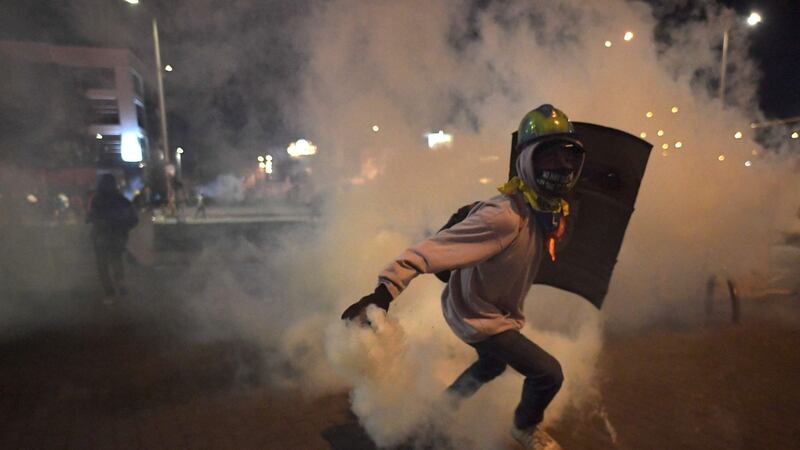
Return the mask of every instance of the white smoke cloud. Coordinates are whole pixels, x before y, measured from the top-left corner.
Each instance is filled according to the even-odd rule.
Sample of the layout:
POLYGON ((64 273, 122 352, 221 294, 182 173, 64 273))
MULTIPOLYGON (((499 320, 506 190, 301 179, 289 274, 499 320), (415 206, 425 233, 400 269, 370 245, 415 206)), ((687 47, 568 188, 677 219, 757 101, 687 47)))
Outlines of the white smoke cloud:
POLYGON ((379 269, 405 247, 435 231, 458 205, 491 196, 506 177, 510 134, 526 111, 549 102, 566 111, 573 120, 598 123, 638 135, 644 131, 654 148, 604 310, 600 312, 573 295, 542 287, 533 288, 525 308, 530 322, 523 332, 562 361, 566 383, 548 410, 545 422, 554 424, 569 406, 599 408, 596 367, 605 326, 617 331, 649 326, 667 320, 693 322, 701 311, 702 291, 710 274, 734 277, 765 266, 771 231, 800 200, 787 184, 792 172, 784 157, 760 147, 746 126, 755 115, 755 66, 745 58, 743 38, 729 56, 737 69, 729 79, 729 105, 725 110, 710 89, 718 56, 720 14, 729 12, 708 6, 706 20, 686 23, 674 30, 671 45, 652 39, 657 22, 648 6, 640 2, 518 1, 466 5, 462 2, 368 2, 340 0, 316 4, 296 33, 309 58, 302 74, 303 96, 286 113, 304 124, 319 150, 313 172, 330 199, 319 235, 290 241, 262 267, 269 294, 249 294, 232 285, 224 294, 240 311, 233 319, 243 333, 278 347, 280 359, 293 368, 283 383, 295 383, 312 394, 351 387, 353 409, 372 438, 383 447, 445 431, 452 441, 476 448, 502 448, 522 381, 511 369, 455 411, 442 407, 442 391, 476 356, 450 333, 439 312, 440 282, 422 276, 394 303, 388 318, 372 312, 376 330, 347 327, 337 319, 342 309, 373 289, 379 269), (423 133, 440 129, 455 134, 453 148, 430 152, 424 144, 423 133), (366 164, 380 169, 373 180, 352 186, 345 181, 362 174, 366 164), (630 42, 621 38, 629 30, 635 34, 630 42))
MULTIPOLYGON (((685 37, 664 48, 652 39, 656 21, 646 4, 622 2, 507 2, 464 8, 460 2, 358 2, 345 0, 318 5, 311 17, 309 59, 299 116, 312 125, 331 190, 338 190, 321 242, 336 241, 335 252, 324 262, 336 275, 326 289, 338 300, 332 314, 372 289, 378 269, 407 245, 436 229, 457 205, 494 194, 490 186, 501 183, 506 173, 509 135, 525 112, 542 103, 554 103, 576 120, 605 124, 637 135, 644 131, 655 146, 604 313, 598 314, 576 297, 538 287, 530 295, 527 310, 533 326, 524 331, 562 361, 567 383, 548 411, 547 421, 555 421, 570 403, 600 402, 596 387, 595 365, 601 346, 604 320, 619 328, 639 327, 659 321, 671 310, 682 320, 691 320, 708 273, 738 274, 763 265, 768 244, 762 239, 778 213, 768 207, 770 198, 781 193, 781 170, 745 129, 752 115, 753 99, 755 69, 739 49, 730 58, 738 68, 729 85, 732 106, 725 109, 709 93, 708 80, 696 78, 696 69, 716 66, 717 10, 709 7, 710 21, 689 23, 680 30, 685 37), (384 171, 372 183, 352 189, 334 185, 343 174, 356 173, 365 159, 379 160, 384 171), (430 153, 421 143, 421 134, 442 128, 455 135, 453 149, 430 153), (627 43, 621 37, 630 30, 636 37, 627 43), (742 129, 746 137, 734 140, 733 132, 742 129), (493 180, 488 187, 477 182, 483 177, 493 180), (371 132, 371 124, 380 124, 380 133, 371 132), (667 156, 662 156, 662 144, 669 144, 667 156), (487 156, 500 157, 486 164, 487 156)), ((433 419, 439 393, 475 358, 471 349, 455 340, 440 318, 437 281, 420 280, 394 303, 390 317, 375 334, 334 323, 326 338, 328 359, 353 388, 353 409, 379 445, 393 445, 412 436, 433 419)), ((450 438, 485 449, 501 445, 521 388, 519 376, 509 373, 490 385, 451 417, 450 438)))

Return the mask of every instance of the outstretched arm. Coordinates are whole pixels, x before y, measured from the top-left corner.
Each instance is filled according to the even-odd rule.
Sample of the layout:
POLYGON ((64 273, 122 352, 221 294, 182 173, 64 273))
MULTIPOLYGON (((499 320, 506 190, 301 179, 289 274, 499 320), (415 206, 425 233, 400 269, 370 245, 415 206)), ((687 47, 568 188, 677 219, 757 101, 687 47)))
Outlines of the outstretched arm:
POLYGON ((400 294, 416 276, 425 273, 432 273, 472 266, 492 257, 508 245, 516 236, 519 230, 520 217, 511 211, 489 202, 452 227, 441 231, 432 237, 416 244, 404 251, 388 265, 384 269, 379 275, 379 284, 375 291, 350 307, 345 313, 351 312, 351 318, 356 316, 369 304, 375 304, 387 310, 389 302, 400 294))

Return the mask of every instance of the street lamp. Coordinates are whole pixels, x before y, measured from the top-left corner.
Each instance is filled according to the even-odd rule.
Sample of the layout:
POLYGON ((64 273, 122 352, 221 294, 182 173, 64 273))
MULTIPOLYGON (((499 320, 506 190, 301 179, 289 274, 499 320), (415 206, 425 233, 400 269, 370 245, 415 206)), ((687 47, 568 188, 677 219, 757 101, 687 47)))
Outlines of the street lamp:
POLYGON ((751 12, 750 16, 748 16, 747 20, 747 24, 751 26, 752 26, 756 25, 762 21, 762 17, 756 12, 751 12))
MULTIPOLYGON (((170 163, 170 155, 168 141, 166 114, 162 69, 168 71, 172 71, 172 65, 162 66, 161 58, 160 43, 157 21, 154 17, 152 20, 152 32, 155 57, 159 105, 162 139, 162 149, 166 165, 170 163)), ((140 0, 123 0, 132 5, 138 5, 140 0)))
POLYGON ((182 154, 184 153, 184 149, 181 147, 177 147, 176 152, 176 156, 177 174, 179 179, 183 178, 182 177, 182 154))
MULTIPOLYGON (((152 18, 152 30, 157 80, 161 131, 162 137, 162 152, 164 156, 165 168, 170 166, 170 154, 168 142, 168 135, 166 111, 161 58, 160 43, 157 21, 156 18, 152 18)), ((172 183, 170 181, 170 176, 168 171, 166 187, 168 203, 170 206, 174 205, 174 195, 172 183)), ((138 5, 140 0, 124 0, 131 5, 138 5)))
MULTIPOLYGON (((729 37, 731 26, 730 21, 726 18, 723 35, 723 44, 721 61, 719 95, 723 108, 724 107, 727 65, 727 57, 729 37)), ((749 26, 754 26, 762 21, 762 17, 757 12, 751 12, 746 21, 749 26)))
POLYGON ((437 131, 439 132, 434 133, 430 133, 426 134, 427 142, 429 148, 433 150, 439 147, 448 147, 452 145, 453 137, 451 134, 446 133, 442 130, 437 131))
POLYGON ((305 139, 298 139, 297 141, 290 143, 287 148, 287 152, 291 157, 295 158, 299 158, 305 156, 309 156, 313 155, 317 153, 317 147, 312 142, 305 139))

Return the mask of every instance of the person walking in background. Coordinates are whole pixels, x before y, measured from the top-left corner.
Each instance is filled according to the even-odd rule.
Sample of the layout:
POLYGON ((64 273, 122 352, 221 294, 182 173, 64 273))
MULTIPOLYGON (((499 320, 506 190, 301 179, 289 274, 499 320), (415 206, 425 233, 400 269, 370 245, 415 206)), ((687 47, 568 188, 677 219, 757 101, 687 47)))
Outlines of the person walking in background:
POLYGON ((204 195, 202 192, 198 192, 196 196, 197 201, 196 210, 194 216, 195 219, 201 218, 207 218, 206 207, 206 200, 204 195))
POLYGON ((138 215, 131 202, 120 193, 116 180, 112 174, 104 174, 99 179, 96 193, 90 201, 86 221, 92 225, 91 237, 95 255, 97 271, 106 296, 104 302, 108 304, 113 302, 112 297, 116 294, 125 295, 123 257, 126 247, 129 233, 138 223, 138 215))

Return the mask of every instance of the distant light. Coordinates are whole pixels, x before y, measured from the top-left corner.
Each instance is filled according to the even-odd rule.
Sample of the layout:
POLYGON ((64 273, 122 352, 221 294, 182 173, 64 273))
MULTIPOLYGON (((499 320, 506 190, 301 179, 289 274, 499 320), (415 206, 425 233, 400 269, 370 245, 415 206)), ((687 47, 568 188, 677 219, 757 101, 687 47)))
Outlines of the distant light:
POLYGON ((304 156, 308 156, 313 155, 317 153, 317 147, 310 141, 303 139, 298 139, 297 141, 292 143, 287 147, 287 151, 290 156, 295 158, 304 156))
POLYGON ((380 127, 376 124, 372 126, 372 131, 375 132, 376 132, 380 131, 380 127))
POLYGON ((145 166, 145 164, 143 163, 139 163, 138 167, 140 168, 144 168, 145 166))
POLYGON ((673 106, 671 109, 671 111, 673 114, 678 112, 679 110, 680 109, 676 106, 673 106))
POLYGON ((486 177, 483 177, 478 180, 480 184, 481 184, 485 185, 490 183, 491 181, 491 179, 486 177))
POLYGON ((662 152, 662 156, 666 157, 667 155, 668 157, 668 150, 667 152, 666 150, 662 152))
POLYGON ((652 118, 653 116, 653 112, 649 111, 644 115, 648 118, 652 118))
POLYGON ((449 146, 452 144, 453 138, 451 134, 444 133, 444 130, 440 130, 436 133, 429 133, 426 135, 429 149, 433 149, 442 146, 449 146))
POLYGON ((134 5, 139 4, 139 0, 125 0, 127 3, 132 4, 134 5))
POLYGON ((610 48, 612 46, 612 42, 608 40, 606 40, 604 44, 606 46, 604 47, 610 48))
POLYGON ((791 136, 792 139, 798 139, 800 136, 800 134, 796 131, 792 133, 791 136))
POLYGON ((173 67, 171 65, 167 64, 164 68, 164 70, 168 72, 172 72, 173 71, 173 67))
POLYGON ((737 139, 741 139, 743 137, 743 133, 742 135, 741 131, 737 131, 734 135, 734 138, 737 139))
POLYGON ((257 158, 259 162, 263 162, 264 161, 264 157, 262 156, 258 156, 257 158))
POLYGON ((751 152, 751 154, 755 156, 756 155, 758 155, 758 151, 755 149, 754 148, 751 152))
POLYGON ((38 198, 33 194, 29 194, 26 196, 26 200, 30 203, 38 203, 38 198))
POLYGON ((677 141, 674 145, 675 148, 680 148, 682 147, 682 143, 681 141, 677 141))
POLYGON ((103 135, 99 133, 97 133, 95 137, 99 140, 103 139, 103 135))
POLYGON ((643 131, 643 132, 640 133, 640 137, 643 139, 647 137, 647 133, 643 131))
POLYGON ((751 12, 747 19, 747 24, 751 26, 755 26, 756 25, 762 21, 762 17, 756 12, 751 12))
POLYGON ((721 153, 718 157, 719 162, 720 161, 724 161, 725 160, 725 156, 722 154, 721 153))
POLYGON ((634 35, 634 33, 630 31, 627 31, 624 35, 624 40, 626 41, 630 41, 633 39, 634 35))
POLYGON ((184 149, 181 147, 177 147, 176 152, 178 154, 182 154, 184 153, 184 149))
POLYGON ((657 135, 660 137, 664 135, 664 131, 660 129, 657 131, 657 135))
POLYGON ((273 157, 270 155, 266 155, 265 158, 264 167, 265 165, 264 170, 266 174, 272 174, 273 172, 273 157))
POLYGON ((264 163, 263 161, 259 163, 259 168, 264 169, 266 168, 266 163, 264 163))
POLYGON ((743 164, 747 167, 751 167, 752 166, 752 162, 749 160, 748 160, 743 164))
POLYGON ((753 129, 757 128, 758 124, 754 122, 750 124, 750 128, 753 129))
POLYGON ((665 143, 663 144, 662 145, 662 149, 667 150, 669 148, 669 144, 665 143))
POLYGON ((126 162, 142 162, 142 148, 137 134, 133 132, 127 132, 122 134, 121 143, 121 159, 126 162))

